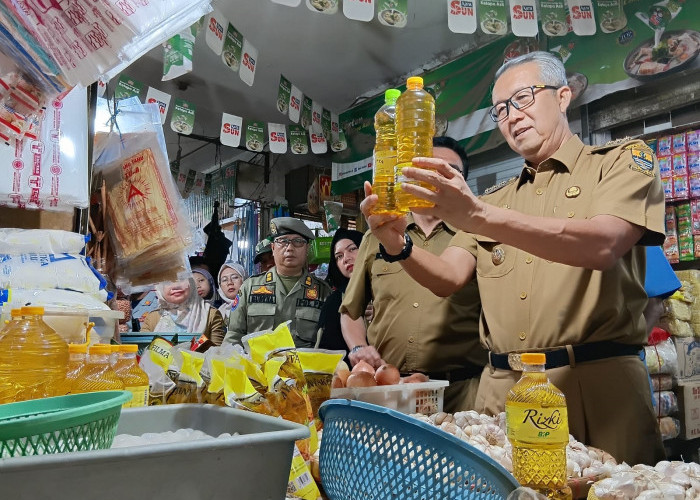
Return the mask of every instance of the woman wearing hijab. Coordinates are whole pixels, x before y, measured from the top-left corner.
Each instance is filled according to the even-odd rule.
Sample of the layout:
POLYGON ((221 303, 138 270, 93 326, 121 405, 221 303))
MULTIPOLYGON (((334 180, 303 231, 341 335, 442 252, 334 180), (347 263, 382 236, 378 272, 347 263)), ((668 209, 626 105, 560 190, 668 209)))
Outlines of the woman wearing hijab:
POLYGON ((197 294, 207 303, 214 307, 218 307, 215 282, 211 273, 206 269, 202 267, 193 267, 192 270, 193 276, 195 281, 197 294))
POLYGON ((323 349, 348 351, 348 347, 345 342, 341 332, 339 308, 353 269, 357 253, 363 234, 358 231, 341 228, 336 231, 331 243, 331 257, 329 262, 328 281, 334 290, 327 298, 321 310, 318 325, 320 332, 320 338, 317 347, 323 349))
POLYGON ((202 299, 197 293, 194 277, 183 281, 163 283, 156 285, 156 292, 159 302, 159 309, 147 314, 141 328, 141 332, 162 332, 173 333, 177 332, 199 334, 199 338, 196 342, 195 350, 205 351, 211 344, 220 345, 226 332, 226 328, 220 312, 202 299))
POLYGON ((222 266, 219 272, 218 277, 219 287, 218 292, 220 297, 224 302, 218 309, 222 316, 225 324, 227 324, 230 313, 237 308, 239 301, 238 293, 243 282, 248 276, 246 271, 240 263, 232 261, 227 261, 222 266))

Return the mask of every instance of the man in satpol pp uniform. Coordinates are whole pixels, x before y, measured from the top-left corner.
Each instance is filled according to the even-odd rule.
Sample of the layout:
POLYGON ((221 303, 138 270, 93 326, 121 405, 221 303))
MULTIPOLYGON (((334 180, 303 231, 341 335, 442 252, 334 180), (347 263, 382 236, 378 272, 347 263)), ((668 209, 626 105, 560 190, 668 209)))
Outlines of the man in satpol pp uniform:
MULTIPOLYGON (((643 313, 648 298, 644 290, 645 245, 660 245, 664 239, 664 197, 654 154, 643 141, 621 140, 598 147, 585 146, 571 131, 565 114, 572 97, 562 62, 547 52, 534 52, 506 62, 496 73, 490 115, 513 150, 526 160, 520 175, 489 190, 481 199, 473 195, 462 177, 440 158, 414 158, 414 166, 434 169, 404 168, 406 177, 430 183, 435 191, 413 185, 403 186, 408 191, 435 203, 435 207, 416 209, 416 213, 431 214, 467 232, 459 232, 439 258, 404 237, 405 219, 371 216, 368 222, 389 256, 401 256, 402 267, 413 277, 439 295, 449 295, 476 277, 483 305, 480 326, 481 341, 489 350, 489 363, 482 375, 475 409, 492 414, 503 410, 507 392, 521 376, 520 352, 546 352, 547 377, 566 394, 570 432, 579 440, 610 452, 619 462, 655 464, 665 456, 652 405, 646 370, 638 354, 647 338, 643 313)), ((368 216, 377 198, 369 195, 363 202, 362 211, 368 216)))
POLYGON ((255 250, 255 255, 253 260, 254 264, 260 264, 260 272, 266 272, 275 265, 274 258, 272 252, 272 241, 271 236, 268 236, 259 241, 256 245, 255 250))
MULTIPOLYGON (((349 360, 354 364, 364 360, 376 368, 385 362, 395 365, 404 374, 419 372, 427 374, 431 379, 448 380, 450 384, 444 393, 444 410, 450 412, 473 409, 481 373, 486 362, 486 352, 479 344, 479 316, 481 308, 476 282, 469 283, 449 297, 439 297, 413 280, 402 268, 399 263, 383 257, 377 238, 369 231, 364 237, 359 249, 352 274, 341 305, 341 325, 346 343, 350 348, 349 360), (374 305, 374 317, 366 330, 363 318, 365 308, 371 299, 374 305)), ((458 230, 434 216, 411 213, 407 218, 407 232, 415 243, 435 255, 441 255, 458 230)), ((433 140, 433 155, 444 160, 461 175, 467 176, 467 156, 455 139, 440 137, 433 140)))
POLYGON ((272 239, 272 250, 275 266, 265 272, 253 276, 244 282, 239 293, 240 299, 238 307, 231 312, 228 329, 224 341, 240 344, 243 336, 253 332, 273 329, 283 322, 291 320, 290 328, 296 347, 314 347, 317 340, 317 325, 321 308, 331 291, 329 285, 308 272, 306 264, 309 241, 315 237, 312 231, 299 219, 288 217, 273 218, 270 224, 272 239))

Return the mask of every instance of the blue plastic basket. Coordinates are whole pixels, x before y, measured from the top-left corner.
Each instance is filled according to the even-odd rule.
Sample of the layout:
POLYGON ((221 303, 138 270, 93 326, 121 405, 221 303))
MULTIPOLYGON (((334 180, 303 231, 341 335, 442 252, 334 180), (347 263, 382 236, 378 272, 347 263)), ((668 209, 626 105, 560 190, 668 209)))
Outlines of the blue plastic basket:
POLYGON ((323 488, 331 500, 377 499, 388 500, 504 499, 519 485, 512 475, 488 456, 461 440, 435 427, 393 410, 364 402, 337 399, 325 402, 318 412, 324 423, 320 454, 320 471, 323 488))

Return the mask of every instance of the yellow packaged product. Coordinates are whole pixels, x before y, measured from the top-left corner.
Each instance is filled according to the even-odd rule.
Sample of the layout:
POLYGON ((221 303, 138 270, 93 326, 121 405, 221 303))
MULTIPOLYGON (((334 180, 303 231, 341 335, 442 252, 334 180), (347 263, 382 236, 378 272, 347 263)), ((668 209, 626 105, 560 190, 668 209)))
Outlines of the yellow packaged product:
POLYGON ((203 403, 213 404, 220 406, 226 406, 226 401, 224 391, 225 367, 225 361, 218 359, 211 359, 211 368, 210 379, 206 390, 203 395, 203 403))
POLYGON ((252 360, 261 366, 264 364, 267 359, 281 352, 291 349, 295 349, 295 345, 290 331, 288 327, 288 321, 279 325, 272 331, 265 331, 252 333, 244 336, 242 339, 243 344, 250 355, 252 360))
POLYGON ((676 319, 672 319, 665 317, 660 320, 660 327, 665 330, 669 333, 674 336, 681 337, 690 337, 694 336, 693 330, 688 322, 676 319))
POLYGON ((279 414, 268 401, 266 397, 255 389, 252 384, 243 368, 240 364, 233 362, 225 362, 224 389, 225 400, 228 406, 235 408, 249 410, 254 412, 273 416, 277 417, 279 414))
POLYGON ((299 498, 305 500, 316 500, 322 498, 318 487, 311 473, 307 463, 295 443, 292 462, 287 490, 287 495, 292 498, 299 498))
POLYGON ((322 422, 318 417, 318 409, 320 405, 331 397, 331 386, 333 375, 338 364, 344 357, 346 351, 336 351, 313 349, 299 349, 297 350, 305 378, 311 408, 317 430, 322 429, 322 422))
POLYGON ((182 350, 178 352, 182 358, 182 364, 175 388, 168 396, 166 402, 168 404, 191 403, 201 403, 201 388, 203 384, 203 380, 199 373, 204 362, 204 354, 200 353, 182 350))
POLYGON ((138 365, 145 371, 149 379, 149 396, 148 405, 154 405, 165 404, 167 397, 174 388, 175 383, 168 374, 169 367, 173 360, 172 344, 165 339, 161 337, 156 336, 143 352, 138 365))
POLYGON ((686 303, 680 300, 677 300, 672 297, 665 301, 666 311, 666 315, 671 319, 683 321, 690 321, 692 317, 691 310, 690 306, 686 303))

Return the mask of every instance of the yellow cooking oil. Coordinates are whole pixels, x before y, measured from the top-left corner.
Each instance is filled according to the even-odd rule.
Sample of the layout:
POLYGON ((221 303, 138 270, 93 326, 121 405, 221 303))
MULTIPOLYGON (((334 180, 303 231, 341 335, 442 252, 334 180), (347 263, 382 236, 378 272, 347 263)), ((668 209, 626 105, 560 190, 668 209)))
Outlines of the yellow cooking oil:
POLYGON ((566 448, 569 438, 566 401, 563 393, 550 382, 545 373, 545 353, 525 353, 520 355, 524 366, 521 378, 508 393, 505 406, 506 414, 507 435, 512 445, 513 474, 522 486, 531 488, 551 499, 572 499, 572 493, 567 484, 566 469, 566 448))
MULTIPOLYGON (((410 77, 407 81, 407 88, 397 100, 396 105, 397 165, 395 171, 395 178, 396 186, 395 190, 397 206, 401 212, 407 212, 413 207, 430 207, 434 204, 409 194, 400 187, 400 183, 405 182, 402 172, 402 168, 412 166, 412 158, 417 157, 433 157, 433 139, 435 132, 435 102, 431 94, 423 89, 423 79, 419 77, 410 77)), ((410 181, 423 187, 430 188, 429 184, 410 181)))
POLYGON ((396 204, 394 184, 395 179, 394 174, 397 158, 397 144, 395 124, 396 102, 401 93, 398 89, 388 89, 385 93, 385 102, 376 113, 374 118, 375 138, 375 147, 373 153, 373 169, 372 192, 378 196, 378 200, 371 213, 377 214, 399 214, 396 204))
POLYGON ((69 344, 69 360, 66 375, 66 393, 69 394, 73 392, 75 387, 74 386, 81 377, 87 362, 87 344, 69 344))
POLYGON ((110 345, 106 344, 95 344, 89 347, 87 363, 81 375, 73 386, 73 393, 84 393, 111 390, 124 390, 124 384, 121 379, 115 372, 110 363, 110 357, 112 349, 110 345))
POLYGON ((124 404, 123 407, 140 407, 148 405, 149 395, 149 378, 145 371, 141 369, 137 361, 137 356, 138 346, 135 344, 123 344, 119 346, 119 354, 114 369, 116 373, 121 379, 124 384, 126 390, 132 393, 132 399, 124 404))

